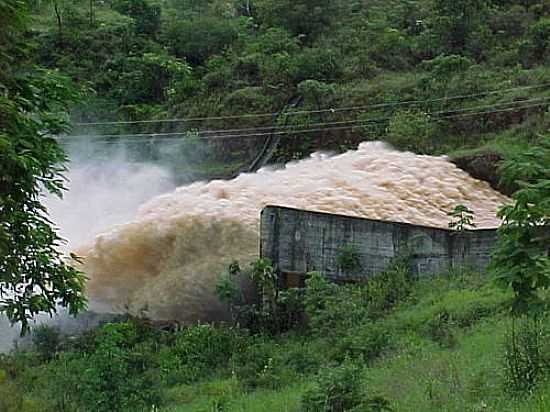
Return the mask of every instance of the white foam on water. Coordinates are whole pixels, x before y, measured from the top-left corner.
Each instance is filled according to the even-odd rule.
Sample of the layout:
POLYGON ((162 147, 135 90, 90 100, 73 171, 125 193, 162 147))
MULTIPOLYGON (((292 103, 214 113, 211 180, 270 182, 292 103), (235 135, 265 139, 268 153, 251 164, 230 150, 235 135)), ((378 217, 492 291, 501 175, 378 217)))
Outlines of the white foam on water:
POLYGON ((475 212, 475 222, 479 228, 497 227, 496 210, 509 199, 493 190, 487 183, 474 179, 443 157, 424 156, 395 151, 379 141, 360 144, 358 149, 334 157, 317 153, 307 159, 289 164, 281 170, 264 169, 252 174, 243 174, 230 181, 219 180, 194 183, 156 197, 141 206, 135 217, 100 234, 92 241, 77 248, 77 253, 85 259, 83 269, 90 279, 87 288, 90 297, 99 309, 139 311, 145 309, 152 318, 188 320, 211 319, 223 316, 223 307, 214 299, 213 288, 218 275, 234 258, 245 264, 253 260, 258 251, 258 224, 261 209, 268 204, 361 217, 441 227, 447 227, 449 220, 447 213, 458 204, 464 204, 475 212))

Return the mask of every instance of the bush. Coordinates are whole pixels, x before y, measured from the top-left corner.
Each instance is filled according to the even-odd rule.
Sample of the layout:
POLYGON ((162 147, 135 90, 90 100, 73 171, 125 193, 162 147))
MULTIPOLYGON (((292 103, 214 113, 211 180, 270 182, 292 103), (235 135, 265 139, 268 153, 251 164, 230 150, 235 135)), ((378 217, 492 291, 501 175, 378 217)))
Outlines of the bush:
POLYGON ((405 299, 411 292, 414 280, 409 269, 409 262, 407 257, 396 257, 390 264, 386 270, 370 279, 368 283, 368 299, 369 317, 376 318, 381 316, 395 305, 405 299))
POLYGON ((532 45, 531 49, 534 59, 538 62, 542 62, 546 58, 547 58, 550 51, 550 18, 542 19, 531 27, 529 31, 529 37, 531 45, 532 45))
POLYGON ((61 344, 61 334, 58 328, 53 327, 46 325, 41 325, 33 330, 32 336, 32 340, 34 348, 43 361, 48 361, 54 357, 59 349, 61 344))
POLYGON ((191 383, 207 376, 213 372, 227 366, 229 358, 243 344, 243 338, 232 328, 215 327, 210 325, 196 325, 177 333, 172 347, 165 347, 160 354, 160 364, 163 377, 169 384, 182 383, 191 383))
POLYGON ((266 95, 262 88, 258 87, 245 87, 228 94, 222 103, 227 107, 231 107, 232 110, 246 112, 244 111, 257 112, 266 112, 271 110, 272 102, 270 97, 266 95))
POLYGON ((233 262, 224 273, 219 276, 215 288, 216 294, 220 300, 228 305, 234 323, 255 333, 274 335, 287 331, 303 323, 303 288, 280 289, 278 285, 278 279, 269 259, 259 259, 253 262, 249 271, 242 273, 237 261, 233 262), (245 286, 247 282, 254 286, 254 291, 246 291, 247 287, 245 286))
POLYGON ((504 347, 504 355, 505 389, 509 392, 513 394, 523 395, 532 392, 535 388, 550 372, 550 331, 542 319, 523 318, 521 319, 516 319, 509 334, 506 337, 504 347))
POLYGON ((345 245, 337 251, 336 261, 339 268, 343 271, 347 273, 355 273, 361 269, 361 259, 360 254, 358 248, 354 245, 345 245))
POLYGON ((32 367, 32 363, 27 361, 26 370, 17 380, 40 401, 41 411, 71 412, 76 410, 111 411, 132 411, 151 410, 153 405, 158 405, 160 398, 157 385, 159 381, 157 375, 158 368, 155 359, 155 343, 151 338, 151 330, 140 324, 131 321, 119 323, 110 323, 98 328, 93 335, 89 336, 82 352, 60 352, 44 366, 32 367))
POLYGON ((306 281, 306 286, 304 296, 305 313, 309 322, 309 326, 312 332, 317 335, 330 337, 340 335, 367 317, 368 311, 368 292, 366 286, 341 286, 331 283, 318 273, 313 272, 306 281))
POLYGON ((221 52, 238 39, 238 29, 232 20, 219 18, 212 16, 199 16, 189 20, 175 20, 168 25, 164 34, 165 42, 169 45, 176 56, 180 58, 186 58, 192 65, 201 65, 210 57, 221 52))
POLYGON ((366 392, 364 383, 362 379, 362 369, 347 360, 341 365, 333 367, 328 367, 321 370, 317 377, 313 386, 306 390, 302 398, 302 412, 342 412, 346 411, 367 412, 374 412, 391 411, 389 403, 386 399, 379 397, 368 397, 366 392))
POLYGON ((386 350, 391 347, 392 335, 388 328, 378 323, 368 322, 354 329, 346 336, 337 341, 332 353, 331 358, 340 362, 347 358, 353 359, 362 363, 367 363, 377 358, 386 350))
POLYGON ((284 351, 281 351, 277 356, 281 364, 293 370, 300 375, 307 375, 316 374, 325 359, 325 352, 311 344, 311 340, 305 342, 301 342, 294 345, 286 346, 284 351))
POLYGON ((449 313, 445 310, 438 313, 425 324, 425 331, 429 338, 443 347, 450 348, 455 346, 456 340, 452 328, 452 319, 449 313))
POLYGON ((297 374, 295 370, 285 363, 278 352, 279 347, 272 343, 258 342, 235 354, 231 359, 232 371, 244 388, 249 389, 261 388, 276 389, 295 380, 297 374))
POLYGON ((371 40, 371 44, 368 48, 368 56, 375 62, 377 66, 393 70, 402 70, 410 67, 411 60, 411 52, 409 43, 404 35, 398 30, 394 28, 389 28, 385 27, 382 31, 378 32, 371 40))
POLYGON ((0 382, 0 411, 5 412, 20 412, 23 400, 23 394, 18 390, 17 385, 11 382, 0 382))
POLYGON ((388 125, 386 140, 398 149, 410 151, 417 153, 428 153, 433 150, 435 143, 435 138, 437 129, 430 115, 426 113, 412 110, 400 110, 393 114, 388 125))
POLYGON ((107 324, 100 329, 95 340, 95 351, 89 355, 75 361, 82 364, 77 376, 73 376, 74 384, 78 382, 78 396, 84 410, 105 411, 150 410, 153 405, 158 404, 159 398, 156 385, 157 380, 153 373, 156 369, 153 359, 154 348, 149 341, 143 340, 143 336, 137 325, 131 322, 126 322, 115 324, 107 324))
POLYGON ((382 316, 396 304, 408 296, 412 288, 412 280, 408 267, 408 260, 404 258, 398 258, 393 261, 385 271, 370 279, 366 285, 351 285, 339 286, 330 282, 317 272, 311 273, 306 281, 306 286, 304 296, 305 313, 311 330, 315 335, 332 337, 344 334, 351 328, 367 319, 376 319, 382 316))
POLYGON ((302 398, 302 410, 305 412, 334 412, 347 411, 356 408, 362 404, 364 396, 361 387, 361 369, 347 360, 343 365, 335 367, 328 367, 321 370, 316 379, 314 385, 305 392, 302 398))
POLYGON ((300 53, 293 57, 291 73, 294 84, 298 84, 303 81, 308 79, 328 82, 341 75, 342 71, 341 61, 341 57, 335 50, 328 48, 304 48, 300 53))

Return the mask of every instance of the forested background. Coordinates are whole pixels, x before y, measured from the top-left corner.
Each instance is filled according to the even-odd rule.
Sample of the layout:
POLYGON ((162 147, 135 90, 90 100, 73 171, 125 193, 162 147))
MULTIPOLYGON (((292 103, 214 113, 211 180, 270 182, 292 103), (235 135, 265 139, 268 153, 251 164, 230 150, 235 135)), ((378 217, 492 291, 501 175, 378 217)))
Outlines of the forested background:
POLYGON ((497 1, 461 0, 371 0, 355 1, 333 0, 81 0, 32 0, 33 25, 28 37, 34 45, 33 61, 45 67, 59 69, 87 92, 84 101, 72 110, 73 122, 138 121, 155 119, 208 118, 194 121, 77 126, 73 134, 121 135, 128 139, 129 134, 197 132, 227 130, 223 139, 209 139, 210 163, 199 165, 207 175, 229 176, 252 158, 263 141, 275 130, 282 139, 273 161, 283 161, 300 158, 317 149, 345 150, 364 140, 386 140, 400 148, 420 153, 451 154, 476 176, 494 180, 490 170, 480 170, 479 161, 469 155, 482 153, 491 163, 536 142, 550 122, 547 112, 550 80, 550 0, 497 1))

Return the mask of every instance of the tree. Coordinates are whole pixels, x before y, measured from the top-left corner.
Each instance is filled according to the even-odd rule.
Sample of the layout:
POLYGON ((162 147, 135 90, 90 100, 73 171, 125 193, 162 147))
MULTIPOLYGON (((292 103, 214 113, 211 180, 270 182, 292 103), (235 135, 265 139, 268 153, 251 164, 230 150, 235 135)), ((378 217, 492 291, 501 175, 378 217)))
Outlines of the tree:
POLYGON ((210 57, 221 52, 228 47, 238 39, 238 20, 225 19, 214 16, 198 16, 190 20, 174 21, 169 24, 164 33, 164 37, 166 42, 178 58, 184 58, 193 65, 202 65, 210 57))
POLYGON ((482 23, 487 12, 487 2, 479 0, 434 0, 434 15, 430 18, 431 22, 431 31, 435 36, 435 40, 439 48, 438 53, 462 54, 474 43, 479 41, 480 31, 483 27, 482 23))
POLYGON ((160 29, 161 23, 161 8, 157 5, 152 5, 145 0, 116 0, 113 4, 113 8, 120 13, 131 17, 135 20, 136 30, 137 34, 152 36, 156 35, 160 29))
POLYGON ((448 224, 449 229, 455 230, 459 232, 463 232, 470 228, 474 228, 477 226, 474 222, 474 212, 466 206, 462 204, 457 204, 453 210, 446 214, 453 219, 448 224))
POLYGON ((550 224, 550 162, 550 138, 539 147, 536 147, 505 162, 502 168, 505 184, 518 183, 521 187, 512 197, 515 203, 501 207, 497 215, 503 219, 503 225, 498 229, 499 243, 493 258, 492 266, 496 274, 497 282, 504 287, 513 289, 514 297, 512 312, 518 315, 536 313, 542 307, 538 294, 539 290, 550 287, 550 258, 549 254, 550 236, 548 229, 550 224))
POLYGON ((280 27, 284 28, 295 35, 305 36, 304 40, 309 44, 321 33, 326 30, 336 16, 344 12, 345 3, 328 0, 264 0, 255 4, 259 21, 266 26, 271 27, 280 27))
POLYGON ((114 87, 113 93, 121 103, 126 104, 160 102, 166 100, 169 95, 176 93, 176 88, 180 82, 190 79, 191 69, 187 63, 183 60, 175 58, 162 51, 158 53, 148 52, 140 56, 122 56, 111 62, 113 68, 120 73, 116 87, 114 87))
POLYGON ((67 125, 59 113, 66 110, 68 102, 77 96, 69 90, 66 79, 55 72, 29 67, 23 63, 25 51, 22 35, 25 28, 26 16, 23 2, 15 0, 0 0, 0 95, 0 202, 0 312, 4 312, 12 323, 20 322, 24 333, 28 331, 30 319, 39 312, 54 313, 58 304, 68 308, 72 315, 85 307, 85 299, 83 295, 85 276, 68 265, 59 249, 62 242, 48 218, 46 208, 40 203, 40 197, 45 191, 60 196, 63 190, 64 152, 52 135, 63 131, 67 125))
POLYGON ((431 151, 435 145, 435 139, 437 128, 429 114, 422 111, 409 109, 405 110, 398 110, 392 116, 386 131, 387 133, 385 140, 399 149, 411 151, 417 153, 427 153, 431 151))

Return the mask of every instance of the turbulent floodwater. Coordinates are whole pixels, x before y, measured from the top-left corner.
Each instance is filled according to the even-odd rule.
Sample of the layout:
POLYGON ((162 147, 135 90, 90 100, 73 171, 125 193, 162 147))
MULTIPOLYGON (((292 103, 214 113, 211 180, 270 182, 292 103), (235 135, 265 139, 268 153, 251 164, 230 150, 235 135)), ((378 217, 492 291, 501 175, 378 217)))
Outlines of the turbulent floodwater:
POLYGON ((141 206, 133 219, 103 232, 92 241, 78 247, 77 252, 85 261, 83 269, 89 278, 88 293, 95 309, 145 311, 153 318, 182 320, 211 319, 223 316, 223 310, 212 294, 216 277, 232 260, 237 259, 243 264, 252 260, 258 251, 258 227, 260 211, 265 205, 270 204, 364 217, 443 227, 447 226, 449 219, 446 213, 458 204, 464 204, 475 212, 475 222, 480 228, 497 226, 496 209, 508 199, 491 188, 487 183, 475 180, 442 157, 421 156, 394 151, 380 142, 362 143, 357 150, 336 156, 314 154, 308 159, 293 163, 280 170, 265 169, 253 174, 244 174, 233 180, 195 183, 156 197, 141 206))

